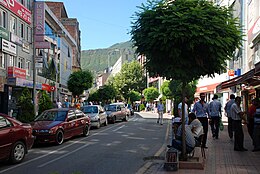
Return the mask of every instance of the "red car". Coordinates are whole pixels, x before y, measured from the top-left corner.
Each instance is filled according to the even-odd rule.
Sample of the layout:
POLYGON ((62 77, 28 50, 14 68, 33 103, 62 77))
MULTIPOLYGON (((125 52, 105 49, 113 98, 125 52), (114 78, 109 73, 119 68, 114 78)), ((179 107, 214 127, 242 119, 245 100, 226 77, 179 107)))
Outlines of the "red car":
POLYGON ((22 123, 15 119, 7 115, 0 113, 0 160, 8 160, 12 163, 19 163, 24 159, 25 155, 32 146, 34 141, 34 137, 32 134, 32 128, 30 124, 28 124, 22 123))
POLYGON ((56 108, 54 109, 46 110, 35 119, 31 124, 33 128, 33 135, 36 137, 35 142, 38 143, 48 143, 53 142, 59 145, 63 143, 64 139, 68 139, 74 136, 82 134, 83 136, 87 136, 89 135, 90 125, 90 118, 87 116, 81 111, 75 108, 56 108))

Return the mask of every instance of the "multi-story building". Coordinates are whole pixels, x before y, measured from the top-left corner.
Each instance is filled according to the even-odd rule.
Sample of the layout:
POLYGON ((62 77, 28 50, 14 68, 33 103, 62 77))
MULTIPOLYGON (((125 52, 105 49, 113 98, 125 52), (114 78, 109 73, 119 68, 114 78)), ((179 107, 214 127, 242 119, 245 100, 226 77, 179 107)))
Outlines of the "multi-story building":
POLYGON ((32 91, 35 83, 36 90, 45 90, 49 93, 53 100, 68 98, 72 95, 67 88, 67 81, 72 71, 80 69, 80 53, 81 49, 80 42, 80 33, 78 19, 68 18, 66 10, 62 2, 49 2, 28 0, 12 1, 4 0, 0 2, 0 36, 1 40, 0 61, 0 112, 9 113, 13 111, 17 108, 16 104, 22 88, 27 87, 32 91))

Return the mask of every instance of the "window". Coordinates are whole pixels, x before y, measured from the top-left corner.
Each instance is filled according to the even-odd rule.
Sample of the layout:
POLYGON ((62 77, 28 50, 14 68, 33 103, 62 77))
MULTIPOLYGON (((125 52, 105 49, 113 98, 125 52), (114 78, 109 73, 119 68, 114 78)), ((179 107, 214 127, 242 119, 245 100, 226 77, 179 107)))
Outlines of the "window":
POLYGON ((14 56, 9 55, 9 66, 13 66, 11 67, 15 66, 14 56))
POLYGON ((24 68, 24 59, 19 57, 17 63, 17 67, 20 68, 24 68))
POLYGON ((0 68, 5 68, 5 65, 7 54, 3 53, 1 54, 0 55, 0 68))
POLYGON ((71 109, 68 113, 68 121, 75 120, 76 118, 75 112, 72 110, 71 109))
POLYGON ((31 61, 27 61, 26 64, 26 75, 29 76, 30 76, 31 66, 31 61))
POLYGON ((2 116, 0 116, 0 129, 3 128, 9 127, 13 125, 6 119, 2 116))
POLYGON ((7 13, 4 11, 0 9, 1 14, 0 25, 4 28, 8 27, 7 26, 7 13))
POLYGON ((20 23, 20 37, 23 38, 24 38, 24 24, 22 23, 20 23))
POLYGON ((16 34, 16 27, 17 23, 16 25, 17 22, 15 17, 14 16, 10 16, 10 32, 11 32, 15 34, 16 34))

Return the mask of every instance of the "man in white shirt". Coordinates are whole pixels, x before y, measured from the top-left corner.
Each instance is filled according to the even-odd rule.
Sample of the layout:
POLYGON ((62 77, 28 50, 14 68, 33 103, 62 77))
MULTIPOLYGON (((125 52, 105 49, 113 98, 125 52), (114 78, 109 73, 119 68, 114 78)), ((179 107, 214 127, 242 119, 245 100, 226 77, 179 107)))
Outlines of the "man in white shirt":
POLYGON ((162 102, 162 100, 161 98, 157 106, 158 116, 158 118, 157 123, 161 123, 159 124, 163 125, 163 116, 164 106, 162 102))
MULTIPOLYGON (((187 97, 184 98, 185 103, 184 108, 185 123, 186 124, 188 124, 189 119, 188 118, 188 106, 186 102, 188 101, 187 97)), ((181 101, 178 105, 178 115, 181 119, 182 117, 182 103, 181 101)))

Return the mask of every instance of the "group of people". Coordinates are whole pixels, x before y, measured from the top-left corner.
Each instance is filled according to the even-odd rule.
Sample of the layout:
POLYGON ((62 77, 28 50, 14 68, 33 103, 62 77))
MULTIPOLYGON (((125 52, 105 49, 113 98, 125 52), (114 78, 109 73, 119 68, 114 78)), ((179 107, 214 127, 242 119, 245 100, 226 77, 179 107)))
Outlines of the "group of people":
MULTIPOLYGON (((192 109, 190 113, 188 111, 187 98, 184 99, 185 103, 184 109, 186 144, 186 150, 188 154, 191 150, 195 148, 196 142, 199 140, 203 148, 208 148, 206 145, 209 126, 210 125, 213 139, 219 139, 219 130, 222 117, 222 106, 220 102, 217 95, 214 95, 211 102, 207 103, 205 100, 205 93, 201 93, 199 101, 195 102, 192 109), (199 139, 197 138, 199 137, 203 139, 199 139)), ((228 134, 230 139, 234 140, 234 150, 237 151, 248 151, 244 146, 244 135, 242 126, 242 122, 245 118, 247 113, 242 111, 241 106, 241 97, 231 94, 229 100, 226 104, 224 108, 228 118, 228 134)), ((252 105, 249 109, 248 116, 248 127, 249 133, 253 140, 254 147, 253 151, 260 151, 260 99, 255 99, 252 105)), ((179 126, 175 137, 172 141, 172 146, 177 149, 181 151, 182 146, 181 139, 181 132, 182 126, 179 126)), ((178 106, 178 114, 181 119, 182 117, 182 102, 178 106)))
POLYGON ((73 105, 69 101, 68 99, 64 99, 66 100, 62 103, 59 99, 57 101, 53 101, 53 108, 64 108, 75 107, 79 109, 83 106, 83 103, 82 102, 78 102, 73 105))

